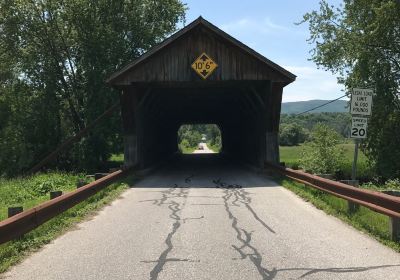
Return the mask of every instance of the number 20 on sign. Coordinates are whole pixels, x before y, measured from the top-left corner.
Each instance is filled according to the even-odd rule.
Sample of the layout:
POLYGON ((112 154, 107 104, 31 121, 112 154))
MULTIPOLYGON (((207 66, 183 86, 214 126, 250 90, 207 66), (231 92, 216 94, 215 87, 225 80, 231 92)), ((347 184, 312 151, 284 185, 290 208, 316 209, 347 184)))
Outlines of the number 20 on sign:
POLYGON ((351 134, 351 138, 359 139, 363 139, 367 137, 367 124, 368 120, 367 118, 359 117, 354 117, 353 115, 352 119, 351 134))

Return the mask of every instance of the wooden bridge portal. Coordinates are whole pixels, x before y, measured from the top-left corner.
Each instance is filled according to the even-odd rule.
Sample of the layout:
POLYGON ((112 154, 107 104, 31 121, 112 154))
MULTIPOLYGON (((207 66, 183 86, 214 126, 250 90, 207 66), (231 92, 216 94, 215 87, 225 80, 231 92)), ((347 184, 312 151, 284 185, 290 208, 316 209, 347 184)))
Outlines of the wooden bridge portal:
POLYGON ((130 166, 134 165, 143 168, 150 166, 161 160, 170 156, 178 151, 177 138, 177 131, 182 124, 193 123, 214 123, 220 126, 222 137, 222 152, 230 157, 261 167, 265 161, 279 163, 279 153, 278 138, 282 93, 284 87, 295 80, 296 76, 256 52, 200 17, 111 76, 106 83, 122 91, 121 98, 121 106, 124 131, 125 165, 130 166))

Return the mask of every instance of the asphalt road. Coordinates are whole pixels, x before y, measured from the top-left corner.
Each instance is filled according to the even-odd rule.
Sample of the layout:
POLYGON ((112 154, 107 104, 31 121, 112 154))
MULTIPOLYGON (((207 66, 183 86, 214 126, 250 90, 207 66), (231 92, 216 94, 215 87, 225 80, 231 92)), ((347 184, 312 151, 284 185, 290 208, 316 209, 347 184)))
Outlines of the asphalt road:
POLYGON ((192 152, 195 154, 201 154, 214 153, 214 151, 208 148, 207 143, 203 143, 203 142, 198 145, 202 147, 202 149, 197 149, 194 151, 192 152))
POLYGON ((181 162, 176 162, 136 183, 134 187, 125 192, 122 197, 107 207, 91 220, 81 223, 76 230, 68 232, 3 275, 7 279, 203 279, 400 279, 400 255, 334 218, 323 213, 266 177, 217 159, 209 160, 216 155, 196 155, 199 159, 193 161, 193 154, 181 162))

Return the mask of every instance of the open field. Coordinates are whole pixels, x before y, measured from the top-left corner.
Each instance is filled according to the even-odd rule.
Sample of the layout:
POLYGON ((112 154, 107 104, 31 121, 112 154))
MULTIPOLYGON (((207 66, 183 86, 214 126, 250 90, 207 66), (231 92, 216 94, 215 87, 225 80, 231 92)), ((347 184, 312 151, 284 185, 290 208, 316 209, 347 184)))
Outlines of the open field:
MULTIPOLYGON (((280 155, 281 161, 282 161, 288 164, 297 163, 301 157, 302 146, 300 145, 298 146, 280 146, 280 155)), ((344 144, 339 145, 344 148, 345 154, 345 159, 352 162, 353 161, 354 153, 354 148, 355 144, 353 143, 348 143, 344 144)), ((367 162, 367 158, 366 157, 361 150, 359 150, 358 161, 358 163, 363 163, 367 162)))
MULTIPOLYGON (((302 145, 298 146, 280 146, 280 160, 286 164, 286 166, 291 167, 297 169, 299 166, 299 161, 301 157, 302 149, 302 145)), ((344 144, 341 144, 345 152, 345 156, 341 168, 342 174, 343 179, 350 179, 354 154, 354 143, 348 143, 344 144)), ((368 164, 367 158, 360 149, 359 152, 357 167, 357 177, 362 181, 367 181, 371 180, 374 176, 372 168, 368 164)))

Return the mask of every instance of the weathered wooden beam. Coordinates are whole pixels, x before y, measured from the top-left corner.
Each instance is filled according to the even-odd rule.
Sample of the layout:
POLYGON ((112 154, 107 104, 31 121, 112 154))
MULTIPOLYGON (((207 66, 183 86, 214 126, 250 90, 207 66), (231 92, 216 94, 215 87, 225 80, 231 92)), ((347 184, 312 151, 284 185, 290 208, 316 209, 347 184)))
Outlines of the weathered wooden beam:
POLYGON ((254 87, 255 86, 250 86, 249 88, 253 95, 256 99, 257 101, 257 105, 260 106, 263 111, 267 110, 265 102, 266 101, 262 99, 259 93, 259 90, 254 87))
POLYGON ((83 129, 76 134, 76 135, 69 138, 59 146, 55 150, 45 157, 37 164, 28 171, 28 175, 34 173, 38 171, 42 168, 48 163, 53 160, 61 153, 69 148, 73 144, 79 140, 89 132, 90 130, 101 122, 107 117, 111 116, 120 106, 120 102, 117 102, 93 121, 93 122, 88 125, 83 129))
POLYGON ((148 106, 148 112, 154 116, 156 118, 154 119, 160 120, 164 117, 166 116, 165 110, 164 107, 160 101, 161 96, 155 92, 154 94, 153 92, 154 97, 152 100, 151 105, 148 106))
POLYGON ((232 98, 236 104, 238 109, 240 110, 243 115, 251 118, 253 117, 251 113, 246 109, 244 103, 240 101, 238 96, 233 96, 232 98))
MULTIPOLYGON (((216 88, 218 89, 231 88, 235 89, 240 87, 257 85, 261 86, 265 84, 265 80, 240 80, 222 81, 202 80, 200 81, 167 81, 169 82, 162 81, 140 82, 134 82, 130 85, 140 88, 152 87, 154 89, 164 89, 168 88, 173 89, 179 89, 179 88, 188 90, 216 88)), ((180 93, 184 94, 184 90, 180 93)))
POLYGON ((254 113, 258 116, 260 116, 260 112, 256 104, 248 92, 243 90, 242 93, 244 97, 247 101, 249 103, 250 107, 254 113))
POLYGON ((239 102, 244 105, 245 109, 245 110, 253 119, 257 119, 258 117, 258 115, 256 111, 254 111, 251 105, 248 100, 245 96, 245 94, 240 94, 239 97, 239 102))
POLYGON ((283 88, 284 85, 279 83, 273 83, 264 89, 267 90, 266 103, 268 110, 266 110, 266 161, 275 163, 279 163, 280 156, 279 155, 279 143, 278 139, 280 116, 280 112, 282 96, 283 88))
POLYGON ((128 167, 136 165, 137 161, 137 107, 139 103, 139 98, 133 87, 128 90, 124 90, 121 96, 121 113, 123 125, 124 133, 124 166, 128 167))
POLYGON ((131 94, 136 94, 138 97, 139 102, 138 103, 136 108, 134 109, 138 110, 146 106, 149 101, 150 98, 151 100, 152 93, 151 95, 152 89, 153 88, 149 87, 144 91, 143 96, 139 97, 140 94, 138 89, 137 89, 134 91, 136 92, 131 94))

